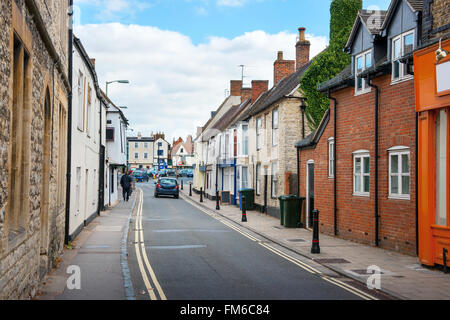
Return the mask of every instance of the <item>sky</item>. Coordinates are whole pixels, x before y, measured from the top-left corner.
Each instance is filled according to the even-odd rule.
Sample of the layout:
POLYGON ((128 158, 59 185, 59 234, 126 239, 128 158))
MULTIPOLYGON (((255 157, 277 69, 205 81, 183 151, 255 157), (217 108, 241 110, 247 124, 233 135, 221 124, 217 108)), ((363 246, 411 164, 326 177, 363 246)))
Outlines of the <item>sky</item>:
MULTIPOLYGON (((185 138, 189 133, 195 137, 196 127, 204 125, 209 118, 211 112, 217 109, 225 98, 229 89, 229 81, 242 78, 240 65, 244 65, 244 85, 249 86, 251 80, 269 80, 272 87, 273 65, 279 51, 284 51, 284 59, 295 59, 295 45, 298 34, 297 27, 305 27, 307 39, 311 41, 311 58, 324 49, 329 42, 329 7, 331 0, 74 0, 74 33, 81 41, 90 57, 96 59, 96 69, 103 91, 106 81, 125 79, 131 84, 111 84, 108 88, 108 95, 117 106, 127 106, 124 112, 130 123, 129 135, 135 135, 139 132, 146 137, 152 132, 164 131, 170 143, 179 137, 185 138)), ((363 0, 363 8, 387 10, 390 0, 363 0)))

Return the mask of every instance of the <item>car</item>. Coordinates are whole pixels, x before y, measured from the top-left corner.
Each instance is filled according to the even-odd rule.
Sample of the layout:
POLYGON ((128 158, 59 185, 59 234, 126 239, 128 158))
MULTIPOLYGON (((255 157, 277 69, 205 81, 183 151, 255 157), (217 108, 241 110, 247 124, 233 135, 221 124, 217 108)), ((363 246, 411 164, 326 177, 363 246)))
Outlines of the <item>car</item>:
POLYGON ((192 178, 193 176, 193 171, 194 170, 190 169, 187 171, 187 175, 185 176, 192 178))
POLYGON ((168 169, 167 174, 167 176, 176 176, 176 170, 174 169, 168 169))
POLYGON ((149 178, 147 174, 143 171, 139 170, 135 170, 132 175, 133 175, 136 180, 136 182, 144 182, 144 181, 148 182, 149 180, 149 178))
POLYGON ((158 180, 155 184, 155 190, 154 194, 155 198, 157 198, 161 195, 174 196, 177 200, 179 197, 179 187, 177 179, 173 178, 169 178, 163 177, 158 180))

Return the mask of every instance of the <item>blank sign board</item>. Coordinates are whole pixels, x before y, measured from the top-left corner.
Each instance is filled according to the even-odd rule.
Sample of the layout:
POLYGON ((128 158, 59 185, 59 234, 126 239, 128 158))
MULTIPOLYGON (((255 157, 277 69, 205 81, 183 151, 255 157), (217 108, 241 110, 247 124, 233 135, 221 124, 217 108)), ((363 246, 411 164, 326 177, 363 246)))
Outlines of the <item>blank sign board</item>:
POLYGON ((450 61, 436 65, 436 81, 437 93, 444 93, 448 91, 450 91, 450 61))

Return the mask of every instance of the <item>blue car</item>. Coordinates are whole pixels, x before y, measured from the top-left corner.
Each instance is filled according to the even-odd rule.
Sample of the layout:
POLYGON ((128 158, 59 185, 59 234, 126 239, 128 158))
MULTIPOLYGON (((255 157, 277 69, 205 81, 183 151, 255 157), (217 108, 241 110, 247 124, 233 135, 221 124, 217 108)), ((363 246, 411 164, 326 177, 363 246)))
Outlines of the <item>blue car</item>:
POLYGON ((136 170, 133 173, 133 175, 135 178, 137 182, 142 182, 147 181, 148 183, 149 178, 147 174, 144 171, 136 170))
POLYGON ((160 195, 173 196, 177 199, 179 198, 179 188, 178 181, 174 178, 160 178, 157 183, 155 181, 156 186, 154 195, 157 199, 160 195))

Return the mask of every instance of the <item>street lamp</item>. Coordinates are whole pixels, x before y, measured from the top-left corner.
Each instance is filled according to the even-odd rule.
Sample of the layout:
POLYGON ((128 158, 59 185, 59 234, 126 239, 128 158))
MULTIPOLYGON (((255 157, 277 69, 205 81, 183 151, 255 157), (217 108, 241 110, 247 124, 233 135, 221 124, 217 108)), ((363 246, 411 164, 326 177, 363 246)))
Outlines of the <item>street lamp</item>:
POLYGON ((303 97, 301 98, 300 99, 300 106, 302 113, 302 139, 306 138, 305 137, 305 113, 307 106, 306 102, 307 100, 307 99, 303 97))
POLYGON ((108 82, 107 80, 106 85, 106 96, 108 96, 108 85, 114 83, 129 84, 129 80, 113 80, 115 81, 110 81, 108 82))

